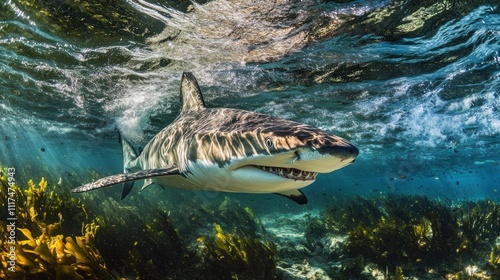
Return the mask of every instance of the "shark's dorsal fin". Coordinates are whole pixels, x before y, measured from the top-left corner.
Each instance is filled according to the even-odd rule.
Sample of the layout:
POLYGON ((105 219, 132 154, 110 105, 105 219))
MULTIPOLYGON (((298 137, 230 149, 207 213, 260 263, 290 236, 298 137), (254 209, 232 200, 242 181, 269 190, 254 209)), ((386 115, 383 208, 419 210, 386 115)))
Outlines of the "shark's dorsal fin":
POLYGON ((188 72, 184 72, 182 76, 181 85, 181 97, 182 107, 181 112, 192 111, 196 111, 201 110, 206 108, 205 105, 202 94, 196 79, 192 73, 188 72))

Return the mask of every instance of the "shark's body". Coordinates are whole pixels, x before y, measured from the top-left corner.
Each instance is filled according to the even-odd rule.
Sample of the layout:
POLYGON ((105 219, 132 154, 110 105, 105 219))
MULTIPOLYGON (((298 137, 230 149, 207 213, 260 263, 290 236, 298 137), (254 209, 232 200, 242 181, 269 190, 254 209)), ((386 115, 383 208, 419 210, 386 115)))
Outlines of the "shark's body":
POLYGON ((347 140, 311 126, 254 112, 227 108, 206 108, 197 81, 191 73, 183 73, 181 85, 182 110, 179 116, 153 138, 139 155, 125 139, 120 138, 124 157, 124 173, 103 178, 75 189, 72 192, 81 192, 125 182, 123 187, 122 198, 129 193, 135 180, 145 179, 143 188, 153 183, 168 187, 201 190, 250 193, 276 193, 289 197, 301 205, 308 202, 300 189, 314 182, 317 173, 328 173, 352 163, 358 154, 358 149, 347 140))

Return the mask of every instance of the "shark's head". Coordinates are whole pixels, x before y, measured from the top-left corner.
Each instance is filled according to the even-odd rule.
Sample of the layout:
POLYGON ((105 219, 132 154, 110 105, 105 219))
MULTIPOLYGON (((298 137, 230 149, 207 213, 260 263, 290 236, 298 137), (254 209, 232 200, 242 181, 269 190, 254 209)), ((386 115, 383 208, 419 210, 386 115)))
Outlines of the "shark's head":
POLYGON ((360 151, 347 140, 311 126, 282 119, 265 117, 266 124, 261 124, 262 130, 255 130, 253 134, 256 145, 260 149, 254 149, 257 153, 245 159, 235 161, 234 169, 244 170, 248 167, 256 167, 261 171, 271 173, 287 179, 301 181, 314 181, 317 173, 328 173, 353 163, 360 151))
POLYGON ((353 163, 359 152, 357 148, 348 141, 318 128, 288 120, 273 117, 243 110, 218 108, 220 109, 206 109, 212 117, 206 120, 212 122, 216 118, 218 124, 214 126, 208 124, 204 125, 212 131, 201 129, 193 139, 191 147, 191 162, 198 162, 192 170, 207 176, 227 176, 219 180, 232 185, 235 191, 268 192, 278 192, 286 190, 302 188, 314 182, 318 173, 328 173, 353 163))
POLYGON ((197 126, 192 129, 184 165, 188 176, 199 185, 214 182, 214 187, 218 190, 241 192, 259 192, 264 193, 297 190, 314 182, 318 173, 328 173, 353 163, 359 152, 357 148, 348 141, 318 128, 288 120, 243 110, 222 108, 206 108, 201 92, 195 79, 191 74, 185 73, 182 80, 181 95, 183 106, 179 121, 184 120, 189 124, 183 124, 182 127, 197 126))

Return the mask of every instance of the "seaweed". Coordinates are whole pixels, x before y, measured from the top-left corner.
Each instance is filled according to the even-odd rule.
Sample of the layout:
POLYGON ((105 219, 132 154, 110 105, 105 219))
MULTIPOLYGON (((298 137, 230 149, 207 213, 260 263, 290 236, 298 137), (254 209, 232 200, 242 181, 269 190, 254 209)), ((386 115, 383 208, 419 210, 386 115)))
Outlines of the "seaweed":
POLYGON ((467 244, 463 244, 468 247, 487 252, 491 245, 489 241, 495 240, 500 232, 500 205, 496 202, 492 200, 480 200, 482 201, 470 202, 464 202, 454 208, 454 211, 458 217, 457 221, 462 235, 467 240, 467 244))
POLYGON ((496 246, 491 250, 485 270, 491 271, 492 276, 496 278, 493 279, 500 279, 500 246, 496 246))
POLYGON ((254 238, 258 236, 257 231, 258 233, 259 225, 255 220, 253 212, 248 208, 243 208, 236 200, 225 197, 224 201, 213 211, 213 217, 217 217, 216 223, 224 224, 228 227, 232 227, 233 229, 238 231, 240 234, 249 236, 254 238))
POLYGON ((223 231, 220 225, 214 224, 216 234, 213 242, 205 240, 205 252, 204 257, 208 270, 212 272, 212 279, 273 279, 276 271, 276 263, 275 259, 276 247, 272 242, 262 241, 251 236, 230 234, 223 231))
POLYGON ((377 220, 373 220, 367 223, 363 221, 348 232, 349 236, 345 252, 349 255, 354 256, 361 254, 381 267, 386 266, 392 267, 408 265, 424 267, 431 265, 447 263, 459 264, 461 254, 467 250, 468 241, 460 231, 458 222, 449 205, 422 197, 412 196, 413 197, 393 198, 384 200, 382 215, 377 220))
POLYGON ((96 244, 101 250, 110 267, 120 272, 124 276, 142 279, 160 279, 165 277, 182 278, 192 273, 192 267, 198 260, 193 251, 188 248, 186 244, 189 240, 182 238, 171 220, 170 214, 154 208, 150 209, 148 205, 141 205, 140 211, 135 207, 127 206, 108 198, 102 205, 103 213, 102 222, 106 225, 100 229, 96 237, 96 244))
MULTIPOLYGON (((500 230, 500 207, 497 202, 490 200, 456 203, 434 200, 420 196, 389 196, 376 199, 357 197, 351 200, 339 201, 332 207, 324 211, 318 219, 310 219, 306 228, 306 239, 310 245, 327 235, 347 235, 347 243, 341 249, 346 259, 342 260, 344 274, 354 275, 361 272, 349 268, 360 256, 368 263, 374 263, 383 271, 386 267, 391 271, 403 270, 408 271, 426 271, 430 269, 443 276, 450 271, 460 271, 473 260, 484 260, 485 252, 489 252, 500 230)), ((492 256, 484 270, 493 275, 497 272, 492 256)), ((475 275, 482 275, 483 271, 479 270, 475 275)))
POLYGON ((163 202, 154 203, 141 196, 133 196, 125 202, 119 202, 111 198, 86 193, 75 198, 67 191, 71 188, 60 183, 51 186, 43 177, 37 185, 31 179, 24 189, 14 185, 9 189, 6 172, 0 172, 0 204, 7 209, 9 192, 13 191, 17 201, 15 211, 17 218, 15 231, 17 235, 15 272, 8 271, 9 249, 7 231, 11 230, 5 223, 7 216, 1 219, 0 224, 3 237, 0 243, 2 252, 0 278, 19 279, 109 279, 119 277, 142 279, 162 279, 166 277, 177 279, 222 279, 236 275, 241 279, 269 278, 274 276, 276 267, 274 255, 277 250, 272 242, 258 240, 263 228, 250 209, 242 207, 237 200, 226 198, 220 203, 203 204, 188 200, 183 203, 168 206, 173 209, 169 211, 163 202), (214 222, 230 230, 231 234, 222 231, 222 227, 218 226, 214 236, 215 242, 210 242, 214 222), (207 273, 215 268, 217 272, 213 274, 207 273))
POLYGON ((330 207, 323 212, 321 219, 323 220, 328 231, 334 233, 345 233, 351 230, 360 224, 367 224, 379 220, 382 216, 386 215, 380 201, 367 199, 362 197, 357 197, 351 201, 336 201, 333 203, 334 207, 330 207))
MULTIPOLYGON (((183 236, 188 236, 201 231, 208 234, 213 230, 212 226, 214 223, 219 224, 225 228, 237 231, 241 234, 251 236, 257 238, 261 232, 266 232, 258 219, 256 219, 251 209, 242 207, 239 202, 226 196, 223 201, 219 203, 202 204, 190 199, 186 199, 178 205, 174 205, 170 206, 171 210, 172 219, 179 225, 178 230, 183 236)), ((190 236, 196 238, 199 236, 190 236)))
MULTIPOLYGON (((86 225, 85 234, 81 236, 69 236, 65 237, 62 235, 49 236, 43 234, 35 238, 28 229, 19 228, 19 231, 23 233, 25 239, 18 242, 15 250, 16 258, 16 263, 15 272, 3 271, 4 275, 10 279, 23 279, 27 278, 34 279, 38 278, 77 279, 109 279, 113 276, 108 272, 103 259, 93 244, 93 240, 96 228, 94 223, 86 225)), ((3 246, 3 258, 2 262, 6 262, 7 248, 3 246)))
POLYGON ((66 279, 108 279, 112 277, 108 271, 104 261, 94 244, 94 238, 99 227, 94 221, 89 222, 83 204, 78 200, 68 199, 67 194, 56 192, 54 188, 49 192, 47 187, 49 183, 42 177, 37 186, 30 179, 27 189, 23 190, 15 184, 9 184, 4 171, 0 177, 0 204, 7 209, 8 197, 14 197, 16 201, 15 210, 15 225, 3 223, 8 219, 2 219, 0 231, 3 237, 0 246, 2 251, 0 277, 11 279, 66 279), (77 235, 71 232, 71 227, 62 226, 70 223, 80 223, 81 235, 77 235), (15 238, 7 239, 9 232, 16 232, 15 238), (15 262, 12 262, 11 255, 15 256, 15 262), (65 217, 71 217, 66 222, 65 217))
MULTIPOLYGON (((48 183, 43 176, 36 186, 31 179, 28 182, 28 187, 24 191, 17 187, 15 187, 17 202, 17 210, 18 226, 27 228, 34 233, 40 233, 39 224, 41 222, 52 225, 55 227, 60 228, 63 233, 70 234, 70 229, 80 227, 82 222, 88 222, 89 220, 85 206, 82 200, 71 197, 70 192, 62 188, 58 191, 57 186, 48 189, 48 183), (64 229, 60 226, 64 220, 64 229), (72 217, 65 220, 64 217, 72 217), (68 231, 65 230, 67 227, 68 231)), ((2 205, 7 196, 2 194, 2 205)))
POLYGON ((324 221, 314 218, 308 217, 307 221, 304 235, 307 243, 305 245, 312 251, 315 247, 323 235, 324 236, 328 231, 324 221))

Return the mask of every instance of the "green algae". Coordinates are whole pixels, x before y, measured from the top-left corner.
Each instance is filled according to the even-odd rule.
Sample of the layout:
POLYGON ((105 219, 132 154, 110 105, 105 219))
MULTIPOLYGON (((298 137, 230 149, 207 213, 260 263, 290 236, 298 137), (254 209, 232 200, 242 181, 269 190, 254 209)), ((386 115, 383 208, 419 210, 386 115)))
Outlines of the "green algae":
POLYGON ((487 270, 491 271, 492 276, 496 278, 493 279, 500 279, 500 245, 497 245, 496 247, 491 250, 490 255, 488 259, 488 263, 486 269, 487 270))
MULTIPOLYGON (((61 182, 52 186, 43 178, 36 185, 31 179, 24 188, 15 186, 17 225, 16 265, 14 274, 7 270, 6 216, 1 219, 1 232, 5 238, 1 240, 2 255, 0 277, 11 279, 39 278, 50 279, 101 279, 124 278, 147 279, 222 279, 236 275, 242 279, 257 279, 263 276, 274 275, 276 266, 274 257, 276 249, 272 243, 261 240, 262 227, 250 208, 244 208, 236 200, 226 199, 220 203, 203 204, 188 200, 184 203, 170 205, 149 200, 140 195, 132 197, 126 201, 119 201, 97 194, 72 195, 69 191, 71 187, 61 182), (231 234, 222 231, 214 232, 212 226, 216 222, 231 230, 231 234), (225 244, 232 257, 220 257, 228 251, 221 251, 221 245, 225 244), (213 272, 214 268, 230 268, 231 274, 219 271, 213 272), (207 240, 218 240, 216 244, 207 240), (198 233, 205 233, 202 239, 198 233)), ((0 203, 6 208, 8 195, 7 172, 2 168, 1 176, 0 203)))
POLYGON ((102 222, 107 225, 100 229, 96 237, 96 244, 101 250, 110 267, 120 268, 120 277, 143 279, 161 279, 167 275, 174 278, 183 279, 196 272, 192 267, 199 261, 193 250, 187 246, 189 239, 181 236, 173 222, 169 213, 157 209, 148 204, 142 204, 138 207, 128 205, 109 198, 101 204, 102 222))
MULTIPOLYGON (((16 186, 18 225, 18 263, 15 276, 19 279, 28 277, 86 279, 107 279, 114 277, 145 279, 272 279, 277 276, 276 265, 281 256, 274 243, 266 240, 266 231, 251 209, 241 206, 237 200, 227 198, 219 202, 203 203, 183 198, 182 203, 170 204, 164 201, 152 201, 143 195, 136 195, 125 201, 120 201, 95 193, 73 196, 67 191, 72 188, 61 183, 52 186, 43 178, 37 184, 30 180, 23 189, 16 186)), ((455 203, 416 196, 394 197, 373 199, 361 198, 335 202, 335 206, 323 211, 319 217, 308 216, 304 233, 309 251, 321 249, 321 238, 333 235, 346 235, 339 247, 322 260, 328 263, 339 261, 341 268, 327 270, 328 274, 345 279, 359 278, 368 265, 375 265, 389 279, 398 279, 428 271, 447 279, 493 279, 500 276, 500 250, 494 243, 500 232, 500 207, 497 201, 485 200, 455 203)), ((6 270, 6 240, 2 239, 2 278, 13 277, 6 270)), ((0 201, 5 208, 7 183, 5 170, 1 177, 2 186, 0 201)), ((8 228, 2 218, 2 234, 8 228)))
MULTIPOLYGON (((358 197, 352 200, 340 201, 333 207, 324 211, 320 218, 309 221, 306 230, 306 237, 309 243, 328 234, 347 236, 347 241, 342 250, 345 257, 355 260, 361 256, 365 262, 376 264, 380 270, 401 271, 416 273, 424 271, 431 271, 443 277, 456 277, 453 275, 462 275, 460 279, 487 279, 496 273, 496 248, 492 256, 488 256, 500 231, 500 205, 494 200, 469 201, 456 203, 434 200, 420 196, 390 196, 373 199, 358 197), (478 268, 474 275, 481 278, 465 278, 466 273, 460 272, 471 265, 477 259, 478 268)), ((347 269, 349 275, 360 274, 360 270, 354 271, 347 269)), ((345 261, 346 266, 356 261, 345 261)))
POLYGON ((243 235, 237 235, 225 233, 219 225, 215 224, 216 237, 214 241, 205 241, 206 247, 204 257, 210 271, 215 271, 217 275, 212 275, 219 279, 274 279, 276 268, 275 253, 276 255, 276 246, 271 242, 261 241, 258 239, 243 235))
POLYGON ((12 232, 11 225, 7 226, 7 217, 2 218, 0 232, 3 238, 0 242, 2 252, 1 261, 0 277, 12 279, 108 279, 112 276, 108 271, 104 261, 94 244, 94 238, 98 228, 96 224, 88 219, 82 203, 78 200, 70 199, 68 193, 55 192, 55 188, 48 189, 48 183, 43 177, 36 186, 31 179, 25 191, 15 184, 9 184, 6 175, 6 170, 2 169, 0 180, 0 203, 2 208, 6 209, 9 202, 7 198, 12 198, 16 201, 14 214, 15 221, 15 244, 12 239, 7 239, 8 231, 12 232), (77 224, 81 230, 80 235, 72 230, 67 225, 77 224), (15 254, 15 264, 13 265, 7 262, 14 260, 9 256, 15 254))

